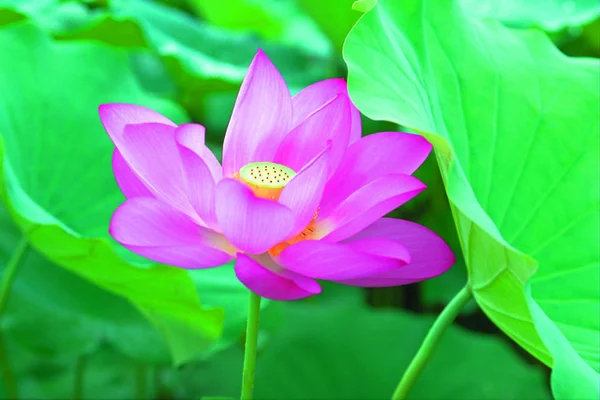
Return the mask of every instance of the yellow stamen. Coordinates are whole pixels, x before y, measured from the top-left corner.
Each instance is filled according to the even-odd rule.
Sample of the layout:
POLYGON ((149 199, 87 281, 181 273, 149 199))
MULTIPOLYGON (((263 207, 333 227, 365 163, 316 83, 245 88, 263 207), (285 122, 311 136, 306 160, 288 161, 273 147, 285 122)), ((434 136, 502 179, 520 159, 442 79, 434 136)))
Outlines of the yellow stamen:
POLYGON ((286 241, 280 243, 274 246, 268 250, 269 254, 273 256, 277 256, 290 245, 306 240, 312 240, 313 235, 316 229, 316 219, 318 215, 318 211, 311 221, 303 231, 299 234, 293 238, 286 241))

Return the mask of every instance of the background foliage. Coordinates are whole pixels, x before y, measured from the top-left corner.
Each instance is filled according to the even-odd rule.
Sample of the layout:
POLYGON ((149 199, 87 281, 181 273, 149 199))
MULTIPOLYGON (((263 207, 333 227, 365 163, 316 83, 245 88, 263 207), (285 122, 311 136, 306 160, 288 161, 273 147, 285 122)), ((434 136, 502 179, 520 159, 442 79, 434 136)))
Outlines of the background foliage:
MULTIPOLYGON (((597 398, 600 367, 599 221, 600 21, 597 1, 399 0, 349 0, 169 0, 0 0, 0 269, 15 261, 20 265, 11 288, 0 302, 0 367, 4 378, 9 364, 20 398, 199 398, 207 396, 238 396, 247 291, 235 278, 231 266, 202 271, 186 271, 145 261, 120 247, 106 232, 111 213, 123 199, 115 184, 110 164, 112 145, 96 116, 99 103, 128 102, 151 106, 178 122, 193 121, 206 125, 208 145, 218 154, 239 85, 256 50, 261 47, 279 68, 294 93, 312 82, 331 77, 348 77, 351 96, 363 114, 363 135, 386 130, 406 130, 425 135, 437 148, 417 174, 430 188, 391 216, 422 222, 446 239, 459 257, 455 266, 439 278, 403 287, 365 290, 326 284, 323 295, 294 303, 263 302, 256 389, 258 399, 387 399, 436 315, 469 278, 475 297, 443 340, 411 394, 414 398, 508 399, 597 398)), ((0 383, 0 396, 9 396, 5 378, 0 383)))

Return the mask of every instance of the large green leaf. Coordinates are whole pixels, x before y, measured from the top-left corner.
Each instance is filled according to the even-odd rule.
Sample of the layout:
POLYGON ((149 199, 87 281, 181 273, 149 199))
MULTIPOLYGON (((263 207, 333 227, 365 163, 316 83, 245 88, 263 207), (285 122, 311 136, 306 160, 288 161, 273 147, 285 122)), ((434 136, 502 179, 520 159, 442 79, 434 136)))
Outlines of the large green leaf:
MULTIPOLYGON (((574 349, 565 336, 558 327, 545 313, 532 297, 528 296, 531 312, 539 333, 543 341, 554 357, 554 362, 553 373, 551 377, 551 382, 553 394, 556 399, 582 399, 593 398, 598 391, 600 383, 600 378, 596 371, 577 354, 574 349)), ((526 288, 528 295, 530 292, 530 285, 526 288)))
POLYGON ((0 102, 0 138, 4 141, 6 152, 0 146, 0 194, 7 202, 24 235, 39 252, 102 288, 127 299, 155 324, 167 341, 176 362, 185 361, 213 344, 219 338, 223 315, 222 310, 206 309, 200 305, 194 285, 186 271, 166 266, 138 267, 121 258, 109 240, 107 231, 111 214, 123 199, 114 181, 110 162, 113 146, 103 129, 97 115, 98 104, 110 102, 129 102, 148 105, 181 121, 184 115, 172 104, 152 98, 142 92, 128 68, 125 54, 101 44, 79 43, 56 43, 28 24, 18 24, 0 31, 0 46, 4 60, 0 65, 0 86, 4 90, 0 102))
MULTIPOLYGON (((361 111, 371 118, 394 121, 420 132, 434 144, 463 249, 475 298, 487 315, 514 340, 545 363, 557 366, 566 355, 540 338, 540 332, 548 333, 532 315, 530 304, 535 301, 574 350, 569 357, 579 357, 596 372, 600 371, 600 326, 599 207, 599 189, 600 71, 597 60, 568 58, 560 53, 543 33, 535 31, 512 30, 492 21, 483 21, 467 15, 453 0, 410 0, 399 2, 380 0, 375 8, 365 14, 347 38, 344 53, 349 69, 350 94, 361 111), (531 277, 531 296, 525 293, 525 285, 531 277)), ((573 369, 582 364, 574 359, 569 364, 573 369)), ((565 369, 556 368, 555 374, 562 374, 565 369)))
MULTIPOLYGON (((289 304, 286 308, 286 319, 283 327, 259 355, 257 363, 255 391, 256 398, 285 400, 340 399, 384 399, 390 397, 400 377, 416 351, 433 318, 406 313, 377 311, 346 304, 332 304, 327 306, 320 303, 314 306, 306 304, 289 304)), ((411 398, 420 399, 550 399, 542 369, 525 364, 511 347, 499 339, 451 327, 415 385, 411 398)), ((204 364, 184 368, 179 375, 179 398, 197 398, 203 396, 239 396, 242 359, 241 348, 233 348, 204 364)))
MULTIPOLYGON (((415 176, 428 185, 428 189, 414 200, 394 212, 394 217, 414 221, 431 229, 443 238, 456 255, 456 264, 446 272, 434 278, 419 282, 422 305, 430 309, 441 309, 462 289, 467 281, 467 273, 464 259, 461 253, 460 243, 453 220, 452 215, 437 162, 432 153, 415 173, 415 176)), ((470 301, 463 309, 462 313, 471 313, 478 308, 474 301, 470 301)))
POLYGON ((600 8, 597 0, 470 0, 460 0, 464 6, 466 10, 478 16, 497 19, 508 25, 520 27, 540 27, 549 31, 556 31, 565 27, 582 25, 600 16, 600 8))

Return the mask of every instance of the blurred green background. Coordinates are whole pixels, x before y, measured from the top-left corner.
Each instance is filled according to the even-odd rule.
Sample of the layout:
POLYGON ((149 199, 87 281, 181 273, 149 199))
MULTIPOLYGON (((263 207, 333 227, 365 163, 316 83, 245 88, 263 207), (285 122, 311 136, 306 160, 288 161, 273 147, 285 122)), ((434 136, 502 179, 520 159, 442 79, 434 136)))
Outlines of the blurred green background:
MULTIPOLYGON (((5 273, 0 294, 0 395, 6 399, 16 394, 23 399, 196 399, 220 396, 239 397, 247 291, 236 279, 231 266, 211 270, 187 271, 151 263, 126 251, 109 237, 107 229, 111 214, 123 198, 115 184, 111 168, 112 146, 97 117, 97 105, 113 101, 148 105, 178 122, 193 121, 206 126, 208 145, 220 157, 223 137, 244 72, 258 48, 263 49, 282 73, 293 93, 320 79, 348 76, 341 49, 348 33, 361 14, 348 0, 194 0, 182 1, 117 0, 77 1, 55 0, 0 0, 0 268, 19 263, 11 286, 5 273)), ((432 155, 416 174, 429 189, 391 216, 419 222, 441 235, 453 248, 459 261, 444 275, 424 282, 396 288, 361 289, 327 284, 321 296, 291 303, 263 302, 255 397, 274 399, 388 399, 435 316, 467 280, 467 271, 436 158, 432 155)), ((472 300, 445 336, 410 396, 417 399, 550 399, 550 369, 517 345, 496 327, 472 300)), ((511 27, 543 30, 565 55, 600 57, 600 26, 597 2, 486 1, 477 3, 463 0, 460 5, 511 27)), ((363 134, 404 129, 390 122, 379 122, 363 117, 363 134)))

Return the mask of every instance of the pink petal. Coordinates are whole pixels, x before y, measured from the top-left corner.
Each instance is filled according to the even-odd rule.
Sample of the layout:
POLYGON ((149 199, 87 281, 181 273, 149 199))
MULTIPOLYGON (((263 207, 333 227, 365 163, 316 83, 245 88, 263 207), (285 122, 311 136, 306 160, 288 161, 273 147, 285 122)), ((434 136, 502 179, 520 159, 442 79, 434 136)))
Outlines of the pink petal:
POLYGON ((187 197, 188 190, 187 179, 184 173, 178 147, 174 136, 175 128, 171 126, 157 123, 147 123, 143 124, 126 125, 124 134, 117 146, 127 163, 144 184, 156 198, 194 217, 196 214, 187 197))
POLYGON ((277 147, 288 130, 292 117, 291 97, 286 84, 278 71, 265 54, 260 49, 251 64, 241 87, 224 140, 223 163, 225 177, 230 177, 248 163, 259 161, 271 161, 277 147))
MULTIPOLYGON (((241 282, 252 291, 260 296, 274 300, 286 301, 300 299, 320 293, 321 289, 320 285, 312 279, 284 270, 277 266, 280 271, 276 272, 272 269, 267 268, 257 261, 244 254, 240 253, 238 256, 235 267, 236 275, 241 282)), ((258 259, 264 262, 268 256, 264 256, 258 259)))
POLYGON ((139 197, 153 197, 152 193, 151 193, 136 175, 126 162, 123 157, 117 149, 114 150, 112 161, 113 169, 116 181, 124 196, 128 198, 139 197))
POLYGON ((344 241, 350 244, 355 240, 363 240, 367 238, 386 238, 401 243, 407 247, 411 257, 410 263, 403 268, 358 279, 348 280, 339 282, 347 285, 369 287, 397 286, 431 278, 443 273, 454 264, 455 258, 452 252, 443 239, 430 230, 418 224, 407 221, 389 218, 382 218, 358 234, 344 241))
POLYGON ((224 179, 217 184, 216 193, 216 213, 219 225, 223 233, 232 244, 243 251, 255 254, 263 253, 275 245, 283 241, 290 235, 295 223, 293 212, 285 206, 274 201, 256 197, 248 187, 233 179, 224 179))
POLYGON ((352 244, 326 243, 322 241, 310 240, 299 242, 286 248, 279 256, 278 261, 286 269, 311 278, 331 280, 347 280, 394 270, 404 266, 410 260, 407 249, 399 243, 385 239, 365 239, 365 241, 352 244))
POLYGON ((313 218, 320 202, 323 192, 328 173, 328 148, 311 161, 300 171, 293 178, 284 188, 278 201, 289 208, 294 212, 296 221, 291 236, 295 236, 304 230, 313 218))
POLYGON ((176 136, 178 143, 194 151, 202 149, 205 144, 205 127, 199 124, 189 123, 187 124, 183 124, 178 126, 176 130, 176 136))
POLYGON ((320 108, 338 95, 341 94, 348 97, 350 105, 351 121, 351 130, 349 143, 353 143, 360 139, 362 132, 360 113, 350 100, 348 94, 347 85, 344 79, 338 78, 334 78, 315 83, 305 88, 292 98, 293 114, 294 114, 293 127, 297 126, 312 113, 320 108))
POLYGON ((137 197, 125 202, 116 210, 111 221, 110 234, 125 247, 136 253, 160 263, 170 264, 184 268, 206 268, 222 265, 234 258, 228 253, 231 247, 221 235, 197 225, 184 214, 153 198, 137 197))
POLYGON ((320 237, 329 242, 337 242, 352 236, 373 223, 386 214, 395 209, 414 197, 427 187, 417 179, 409 175, 399 174, 393 174, 378 178, 357 190, 334 209, 328 212, 321 210, 317 224, 317 230, 320 237))
POLYGON ((431 144, 421 136, 398 132, 381 132, 363 138, 349 147, 335 173, 327 183, 320 208, 326 212, 339 204, 356 190, 377 178, 387 175, 400 173, 410 175, 424 162, 431 150, 431 144))
POLYGON ((218 225, 215 210, 215 192, 216 184, 210 169, 205 161, 193 151, 183 146, 178 144, 178 147, 184 170, 187 177, 188 187, 188 199, 199 217, 203 225, 217 231, 218 225))
POLYGON ((223 175, 222 168, 216 157, 212 152, 205 144, 205 129, 202 125, 196 124, 183 124, 178 126, 175 132, 176 142, 197 154, 206 164, 210 170, 213 177, 214 181, 219 181, 223 175))
POLYGON ((164 116, 148 108, 142 106, 131 104, 112 103, 108 104, 103 104, 98 107, 100 118, 105 129, 115 144, 117 145, 124 133, 125 126, 129 124, 139 124, 153 122, 160 123, 168 125, 175 126, 173 122, 164 116))
POLYGON ((347 243, 353 250, 373 255, 391 258, 401 260, 404 266, 411 261, 411 256, 407 248, 402 244, 396 241, 383 237, 379 238, 365 237, 363 238, 357 238, 347 243))
POLYGON ((331 141, 330 168, 331 173, 336 169, 348 145, 351 123, 348 100, 344 95, 339 95, 311 114, 285 137, 278 149, 274 159, 276 163, 285 165, 297 171, 326 148, 331 141))

